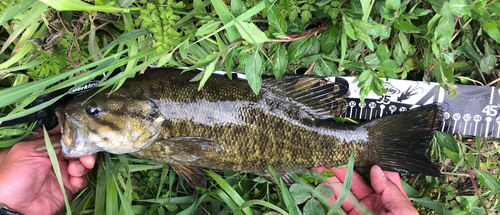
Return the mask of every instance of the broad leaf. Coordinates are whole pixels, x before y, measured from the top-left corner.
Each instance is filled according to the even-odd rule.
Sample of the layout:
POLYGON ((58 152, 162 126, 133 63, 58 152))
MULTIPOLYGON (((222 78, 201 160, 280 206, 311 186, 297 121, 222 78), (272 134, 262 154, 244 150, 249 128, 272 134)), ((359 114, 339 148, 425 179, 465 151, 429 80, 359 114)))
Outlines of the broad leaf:
POLYGON ((494 176, 487 172, 483 171, 476 170, 476 172, 478 177, 479 183, 491 190, 496 196, 500 195, 500 182, 498 178, 494 176))
POLYGON ((268 24, 282 34, 285 34, 287 31, 287 25, 285 20, 279 10, 273 5, 272 7, 268 9, 268 24))
POLYGON ((263 72, 262 63, 262 61, 260 55, 256 52, 254 52, 248 59, 245 66, 245 74, 249 84, 255 94, 258 94, 260 90, 262 82, 262 78, 261 76, 263 72))
POLYGON ((276 49, 273 60, 272 73, 275 75, 276 79, 280 79, 285 72, 286 72, 286 68, 288 64, 287 52, 285 47, 280 44, 278 44, 278 46, 276 49))
POLYGON ((292 184, 289 189, 291 194, 294 199, 296 204, 301 204, 305 202, 310 198, 311 198, 311 195, 308 190, 305 186, 299 183, 294 183, 296 184, 292 184))
POLYGON ((259 45, 265 42, 268 42, 269 40, 266 36, 264 32, 257 27, 254 23, 240 22, 236 22, 236 27, 241 35, 243 39, 244 39, 248 42, 255 45, 259 45))
POLYGON ((209 34, 213 32, 219 28, 222 22, 218 21, 211 20, 204 24, 196 31, 195 36, 203 36, 209 34))
POLYGON ((339 40, 339 36, 338 31, 336 27, 332 25, 321 35, 320 42, 321 46, 321 50, 324 54, 329 55, 334 49, 336 47, 339 40))
POLYGON ((450 12, 459 17, 461 17, 465 15, 471 16, 472 2, 471 0, 450 0, 449 4, 450 12))

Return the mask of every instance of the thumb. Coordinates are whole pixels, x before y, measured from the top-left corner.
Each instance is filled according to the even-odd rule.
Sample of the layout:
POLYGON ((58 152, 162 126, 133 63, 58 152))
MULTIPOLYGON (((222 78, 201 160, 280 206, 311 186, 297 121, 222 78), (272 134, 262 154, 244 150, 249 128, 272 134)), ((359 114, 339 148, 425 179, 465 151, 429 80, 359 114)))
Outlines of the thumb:
POLYGON ((381 200, 382 204, 387 210, 387 214, 418 214, 417 210, 413 206, 410 201, 396 185, 391 180, 386 177, 382 171, 379 166, 372 166, 370 174, 371 180, 371 184, 376 194, 381 196, 381 200))

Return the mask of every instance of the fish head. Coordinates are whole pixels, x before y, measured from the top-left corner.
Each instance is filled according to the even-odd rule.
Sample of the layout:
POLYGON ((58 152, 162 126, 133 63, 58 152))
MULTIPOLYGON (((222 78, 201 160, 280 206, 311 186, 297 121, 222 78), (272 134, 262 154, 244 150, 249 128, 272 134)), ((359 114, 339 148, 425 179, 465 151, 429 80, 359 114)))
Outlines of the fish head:
POLYGON ((159 113, 158 109, 153 101, 128 98, 122 95, 115 95, 102 92, 98 93, 94 90, 77 97, 66 105, 57 107, 56 111, 61 129, 61 134, 62 154, 66 157, 78 157, 103 151, 115 154, 133 153, 144 150, 152 144, 158 137, 162 129, 162 124, 164 119, 159 113))

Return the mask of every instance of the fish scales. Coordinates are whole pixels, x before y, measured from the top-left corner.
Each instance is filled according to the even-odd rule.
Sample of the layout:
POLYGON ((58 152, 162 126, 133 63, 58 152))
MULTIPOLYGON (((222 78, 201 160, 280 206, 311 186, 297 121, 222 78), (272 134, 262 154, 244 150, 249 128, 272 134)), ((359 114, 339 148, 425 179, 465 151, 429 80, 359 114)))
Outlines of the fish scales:
MULTIPOLYGON (((212 77, 204 86, 202 91, 198 92, 198 82, 188 82, 195 74, 180 75, 176 73, 166 74, 156 73, 139 76, 120 88, 114 95, 126 95, 130 92, 137 92, 129 96, 136 98, 143 96, 153 101, 166 120, 162 134, 165 139, 173 137, 192 136, 208 137, 225 150, 221 150, 205 152, 201 158, 184 164, 219 169, 227 169, 259 173, 267 172, 266 161, 278 171, 284 171, 299 167, 308 167, 330 165, 338 165, 346 163, 351 151, 355 151, 356 155, 365 153, 366 141, 352 142, 342 142, 336 135, 333 126, 317 125, 313 122, 293 119, 284 113, 277 112, 275 106, 283 107, 282 101, 266 97, 266 81, 260 93, 256 96, 246 82, 240 81, 231 81, 224 77, 212 77), (164 78, 165 74, 173 76, 164 78)), ((161 156, 151 147, 134 155, 139 157, 169 163, 179 163, 169 156, 161 156)), ((357 136, 360 131, 353 131, 350 135, 357 136)))
POLYGON ((269 78, 263 79, 261 91, 256 96, 245 80, 230 80, 223 76, 213 74, 200 91, 199 83, 189 81, 198 74, 194 72, 182 73, 175 69, 154 69, 128 80, 117 90, 108 96, 109 89, 95 95, 96 89, 81 95, 57 111, 62 132, 63 154, 68 157, 76 157, 101 151, 119 154, 128 153, 137 157, 178 165, 255 173, 268 176, 267 162, 282 175, 303 168, 346 164, 352 151, 357 166, 369 166, 377 164, 383 169, 414 174, 439 175, 437 168, 425 158, 425 150, 442 117, 440 105, 425 106, 409 112, 377 119, 357 125, 344 125, 333 123, 331 118, 342 114, 346 109, 344 97, 349 94, 348 88, 340 83, 334 83, 322 78, 315 78, 304 76, 286 76, 279 80, 269 78))

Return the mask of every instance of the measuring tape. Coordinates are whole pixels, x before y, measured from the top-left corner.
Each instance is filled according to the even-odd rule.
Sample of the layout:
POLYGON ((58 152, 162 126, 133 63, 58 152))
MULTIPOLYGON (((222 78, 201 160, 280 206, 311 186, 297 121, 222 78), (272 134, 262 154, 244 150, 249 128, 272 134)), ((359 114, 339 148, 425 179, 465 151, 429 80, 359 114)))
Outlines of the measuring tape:
POLYGON ((342 79, 346 80, 349 84, 350 96, 346 97, 347 104, 347 109, 341 116, 357 119, 364 119, 369 120, 387 115, 404 112, 426 104, 439 103, 445 104, 443 116, 444 120, 440 129, 442 132, 475 136, 490 137, 500 138, 500 88, 492 87, 465 85, 458 85, 458 90, 455 96, 450 99, 449 94, 435 82, 427 83, 420 81, 414 81, 391 79, 383 79, 387 93, 379 96, 372 92, 366 97, 364 103, 361 102, 359 96, 359 89, 354 81, 355 77, 331 77, 329 81, 338 82, 342 79))

